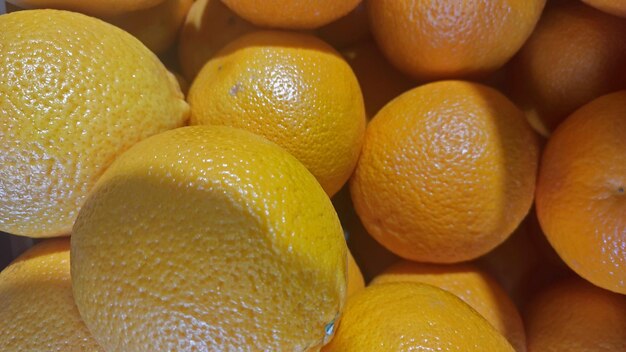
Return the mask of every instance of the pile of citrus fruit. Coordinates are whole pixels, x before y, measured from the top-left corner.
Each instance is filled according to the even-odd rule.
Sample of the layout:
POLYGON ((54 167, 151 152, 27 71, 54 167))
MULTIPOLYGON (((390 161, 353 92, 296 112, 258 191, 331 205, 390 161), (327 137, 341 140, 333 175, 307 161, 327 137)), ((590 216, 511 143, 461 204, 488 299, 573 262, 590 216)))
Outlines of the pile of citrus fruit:
POLYGON ((0 272, 0 351, 296 351, 353 352, 401 351, 626 351, 626 2, 621 0, 107 0, 7 0, 0 16, 0 232, 0 238, 34 238, 36 244, 0 272))

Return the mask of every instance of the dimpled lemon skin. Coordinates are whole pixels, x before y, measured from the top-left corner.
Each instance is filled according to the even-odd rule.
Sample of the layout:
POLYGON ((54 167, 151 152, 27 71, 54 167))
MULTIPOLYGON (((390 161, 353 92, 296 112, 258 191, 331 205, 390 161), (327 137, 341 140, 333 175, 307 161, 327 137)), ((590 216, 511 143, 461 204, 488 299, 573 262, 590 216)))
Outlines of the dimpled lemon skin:
POLYGON ((329 337, 325 331, 341 312, 346 293, 347 250, 340 223, 329 199, 311 174, 294 157, 264 138, 242 130, 218 126, 192 126, 166 132, 137 144, 117 160, 100 179, 77 219, 72 238, 72 280, 77 305, 85 322, 99 343, 108 351, 166 351, 173 350, 206 351, 264 350, 279 351, 316 351, 329 337))
POLYGON ((184 125, 189 110, 176 81, 155 56, 136 39, 127 33, 102 21, 76 13, 54 10, 29 10, 0 16, 0 140, 0 231, 34 237, 50 237, 69 234, 78 211, 91 187, 117 155, 140 140, 157 133, 184 125))
POLYGON ((455 296, 441 289, 425 284, 402 282, 400 283, 386 283, 370 286, 350 298, 347 302, 343 316, 334 338, 322 351, 327 352, 378 352, 401 351, 433 351, 450 352, 455 351, 514 352, 513 347, 481 316, 474 310, 455 296))
POLYGON ((70 274, 70 242, 68 238, 47 240, 28 250, 0 273, 0 351, 15 352, 98 352, 103 351, 97 344, 82 321, 73 299, 70 274))
POLYGON ((245 129, 263 136, 278 144, 293 155, 309 169, 329 195, 334 195, 348 180, 357 162, 365 131, 366 118, 362 94, 357 79, 349 65, 332 47, 315 37, 306 34, 272 31, 262 31, 245 35, 230 43, 203 67, 190 88, 188 99, 191 109, 190 124, 226 125, 245 129))

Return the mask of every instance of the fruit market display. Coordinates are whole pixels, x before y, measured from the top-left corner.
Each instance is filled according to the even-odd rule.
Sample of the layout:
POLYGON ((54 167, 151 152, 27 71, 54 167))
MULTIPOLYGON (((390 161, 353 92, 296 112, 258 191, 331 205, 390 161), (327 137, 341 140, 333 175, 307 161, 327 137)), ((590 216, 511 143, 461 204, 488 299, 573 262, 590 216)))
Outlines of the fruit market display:
POLYGON ((626 352, 626 6, 623 0, 90 0, 0 0, 0 352, 278 351, 305 352, 513 351, 518 352, 626 352))

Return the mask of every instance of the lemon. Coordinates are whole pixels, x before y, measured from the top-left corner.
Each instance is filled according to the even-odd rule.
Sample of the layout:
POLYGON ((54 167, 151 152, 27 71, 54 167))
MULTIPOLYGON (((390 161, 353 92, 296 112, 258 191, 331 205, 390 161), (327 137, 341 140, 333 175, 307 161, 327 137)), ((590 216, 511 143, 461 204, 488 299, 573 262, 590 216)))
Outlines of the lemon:
POLYGON ((0 231, 32 237, 50 237, 68 234, 85 197, 98 178, 119 154, 140 140, 157 133, 184 125, 189 110, 176 80, 147 48, 131 35, 102 21, 76 13, 54 10, 28 10, 0 16, 0 157, 0 231))
POLYGON ((71 256, 73 286, 77 305, 86 324, 96 339, 107 351, 242 350, 303 351, 320 346, 331 337, 332 327, 342 308, 346 293, 347 250, 340 223, 329 199, 315 179, 298 160, 270 141, 246 131, 223 126, 194 126, 169 131, 142 141, 118 158, 102 177, 81 211, 74 228, 71 256))

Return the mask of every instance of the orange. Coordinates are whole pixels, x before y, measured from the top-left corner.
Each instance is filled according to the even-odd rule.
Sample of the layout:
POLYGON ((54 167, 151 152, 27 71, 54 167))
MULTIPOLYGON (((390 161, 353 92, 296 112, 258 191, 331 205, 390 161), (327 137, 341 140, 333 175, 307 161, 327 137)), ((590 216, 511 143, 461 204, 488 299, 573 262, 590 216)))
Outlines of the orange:
POLYGON ((135 143, 151 135, 183 125, 190 111, 175 79, 149 50, 129 34, 100 20, 76 13, 53 10, 28 10, 0 16, 0 115, 3 121, 0 125, 0 225, 0 231, 34 237, 49 237, 69 234, 75 218, 89 190, 115 157, 135 143))
POLYGON ((7 1, 21 8, 28 9, 53 8, 80 12, 94 16, 112 16, 136 10, 146 9, 155 6, 165 0, 93 0, 89 1, 79 0, 9 0, 7 1))
POLYGON ((15 352, 52 351, 92 352, 103 351, 97 344, 82 321, 73 299, 70 275, 70 239, 56 239, 45 241, 28 250, 0 273, 0 335, 0 350, 15 352))
MULTIPOLYGON (((190 7, 194 0, 163 0, 162 2, 152 7, 110 15, 95 15, 105 21, 125 30, 137 38, 152 51, 158 54, 163 53, 174 44, 179 29, 183 22, 190 7)), ((57 4, 49 3, 36 8, 66 9, 65 4, 57 4)), ((18 11, 23 9, 7 3, 7 12, 11 12, 18 11)))
POLYGON ((599 98, 579 109, 560 125, 550 139, 543 155, 538 180, 536 206, 541 226, 548 239, 559 255, 575 272, 596 285, 626 295, 626 118, 626 91, 620 91, 599 98))
POLYGON ((581 0, 585 3, 607 13, 618 16, 622 17, 626 17, 626 3, 621 0, 581 0))
POLYGON ((234 13, 219 0, 197 0, 192 5, 183 24, 179 38, 178 52, 181 69, 186 79, 191 82, 206 62, 228 43, 240 36, 256 29, 254 25, 242 19, 234 13))
POLYGON ((348 14, 322 27, 318 28, 315 32, 319 37, 336 48, 339 49, 345 48, 368 38, 369 38, 370 34, 368 23, 368 18, 365 6, 362 2, 348 14))
POLYGON ((331 47, 319 39, 309 35, 284 32, 264 31, 246 35, 231 43, 205 65, 190 87, 188 99, 191 109, 191 125, 227 125, 247 130, 263 136, 276 143, 292 154, 309 169, 329 195, 336 193, 350 177, 358 158, 365 128, 365 114, 362 95, 355 75, 343 58, 331 47))
POLYGON ((502 352, 514 350, 504 337, 497 332, 483 317, 455 296, 441 289, 424 284, 401 282, 403 283, 388 283, 370 286, 348 300, 345 311, 334 338, 322 351, 326 352, 425 351, 495 351, 502 352))
POLYGON ((380 109, 390 101, 396 97, 417 85, 414 81, 391 65, 386 59, 374 42, 367 40, 359 43, 342 51, 342 53, 354 71, 362 90, 366 110, 368 118, 373 118, 380 109))
POLYGON ((122 14, 112 17, 103 17, 103 19, 127 31, 139 39, 150 49, 156 53, 162 53, 173 45, 177 37, 179 29, 186 17, 188 11, 194 0, 164 0, 158 5, 150 8, 138 10, 122 14))
POLYGON ((394 253, 407 259, 426 262, 450 263, 473 259, 488 252, 506 239, 522 221, 532 204, 538 160, 538 139, 520 111, 504 96, 494 89, 478 84, 459 81, 443 81, 418 87, 403 94, 385 106, 368 125, 361 155, 350 185, 355 209, 369 233, 379 242, 394 253))
POLYGON ((407 261, 401 261, 391 266, 372 281, 372 285, 397 282, 412 282, 432 285, 452 293, 473 308, 479 313, 514 346, 516 351, 526 351, 525 333, 522 320, 514 304, 503 289, 494 279, 471 264, 438 265, 418 263, 407 261))
POLYGON ((365 284, 364 279, 362 274, 352 254, 348 250, 348 256, 347 265, 348 263, 347 272, 347 297, 349 297, 365 288, 365 284))
POLYGON ((117 159, 98 182, 77 219, 72 237, 71 259, 73 287, 77 305, 86 324, 98 342, 108 351, 151 351, 196 350, 229 351, 252 350, 293 351, 317 350, 332 336, 333 324, 342 309, 346 293, 347 250, 340 223, 329 199, 315 179, 294 157, 270 141, 246 131, 222 126, 192 126, 165 132, 137 144, 117 159))
POLYGON ((572 273, 567 266, 558 256, 545 237, 536 218, 535 209, 531 209, 527 217, 507 240, 484 256, 480 257, 476 262, 479 267, 493 277, 501 286, 518 307, 525 307, 530 299, 539 291, 549 284, 572 273))
POLYGON ((626 89, 626 70, 623 65, 626 60, 626 42, 622 39, 626 31, 626 20, 602 13, 577 1, 570 1, 547 8, 535 31, 518 55, 512 62, 509 70, 511 74, 510 83, 511 97, 531 118, 541 121, 547 130, 552 131, 568 116, 581 106, 598 97, 620 89, 626 89))
POLYGON ((362 0, 318 0, 314 1, 306 0, 221 0, 231 9, 245 19, 259 26, 289 29, 311 29, 319 27, 329 23, 347 14, 359 4, 362 0))
MULTIPOLYGON (((190 7, 194 0, 164 0, 159 4, 149 8, 126 12, 114 15, 96 16, 103 20, 125 30, 137 38, 152 51, 158 54, 162 54, 174 44, 179 29, 183 22, 190 7)), ((19 11, 23 9, 11 4, 7 3, 7 12, 19 11)), ((45 8, 64 9, 63 5, 56 7, 49 5, 45 5, 40 8, 45 8)))
POLYGON ((365 281, 369 282, 372 278, 380 273, 390 265, 399 260, 399 258, 382 246, 368 234, 355 212, 350 196, 349 187, 345 185, 332 199, 333 204, 341 222, 351 254, 355 256, 355 260, 358 264, 365 281))
POLYGON ((557 283, 540 293, 532 302, 526 315, 527 339, 529 352, 597 352, 622 351, 626 350, 626 297, 598 288, 578 278, 574 278, 557 283))
POLYGON ((474 1, 441 0, 371 0, 367 2, 370 19, 370 26, 376 40, 387 57, 396 67, 417 78, 430 80, 446 78, 456 78, 482 75, 494 71, 506 63, 520 48, 530 35, 538 20, 545 4, 546 0, 496 0, 474 1))

